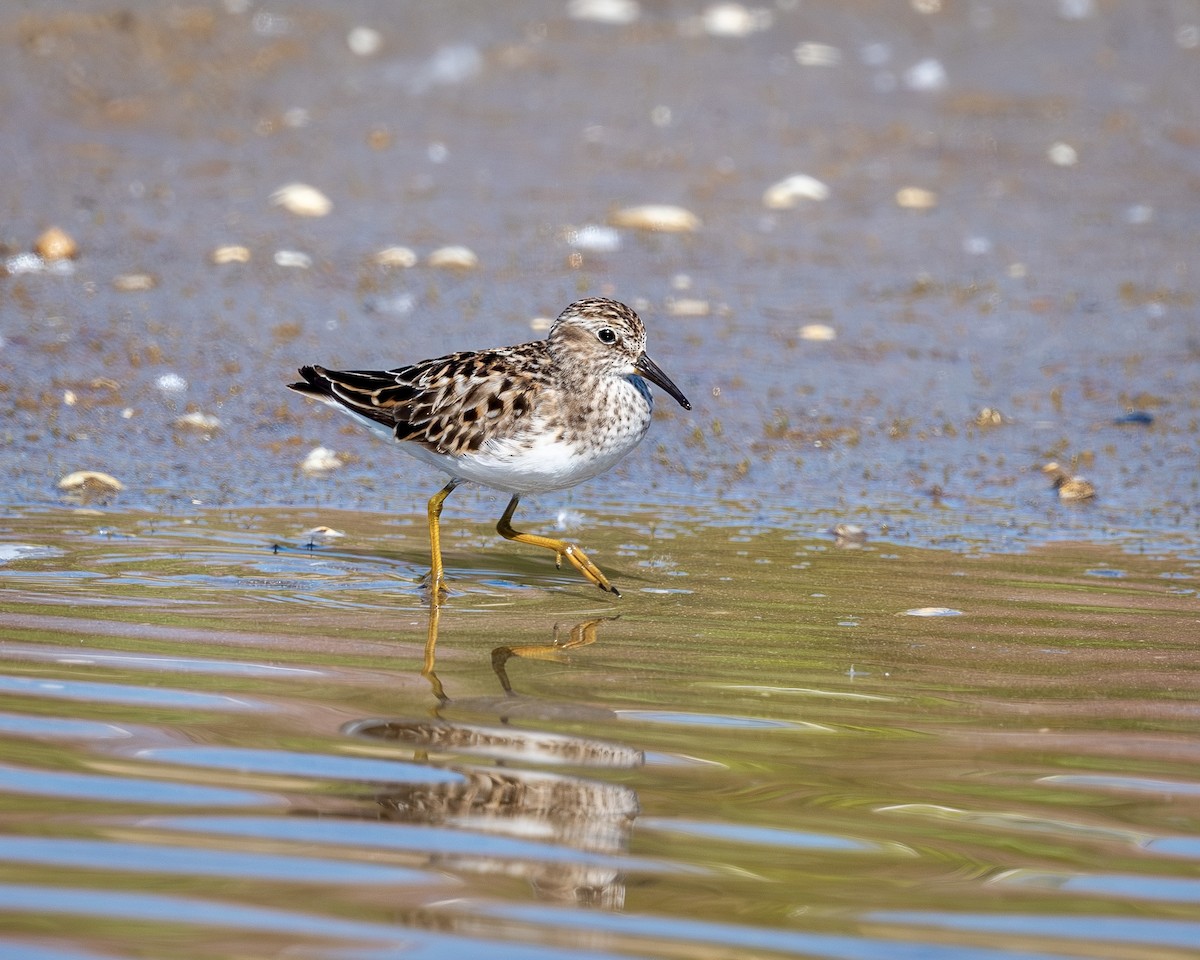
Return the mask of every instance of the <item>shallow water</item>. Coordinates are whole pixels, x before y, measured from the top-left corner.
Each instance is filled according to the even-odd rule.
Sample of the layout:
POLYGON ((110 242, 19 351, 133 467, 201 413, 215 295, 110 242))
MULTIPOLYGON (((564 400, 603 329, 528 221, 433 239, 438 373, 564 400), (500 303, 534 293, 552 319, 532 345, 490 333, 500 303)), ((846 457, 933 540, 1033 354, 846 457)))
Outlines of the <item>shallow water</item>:
POLYGON ((423 531, 378 514, 323 514, 346 537, 309 547, 310 511, 194 511, 185 516, 24 510, 4 522, 1 565, 0 899, 6 956, 158 956, 577 956, 1068 957, 1192 956, 1200 934, 1200 781, 1197 777, 1197 557, 1064 544, 1020 555, 970 556, 869 542, 858 550, 765 528, 736 530, 683 519, 655 534, 647 516, 591 518, 585 543, 625 594, 613 601, 478 525, 465 525, 446 552, 452 590, 432 646, 421 590, 423 531))

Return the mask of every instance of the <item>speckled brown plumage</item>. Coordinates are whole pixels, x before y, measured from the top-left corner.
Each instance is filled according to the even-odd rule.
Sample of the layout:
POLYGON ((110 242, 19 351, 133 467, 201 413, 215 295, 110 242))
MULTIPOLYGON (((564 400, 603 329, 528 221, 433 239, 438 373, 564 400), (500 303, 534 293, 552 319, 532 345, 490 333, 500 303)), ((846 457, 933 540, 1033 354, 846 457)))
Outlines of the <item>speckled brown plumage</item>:
POLYGON ((507 538, 534 543, 567 556, 587 577, 608 591, 616 592, 574 545, 514 532, 508 522, 521 494, 562 490, 606 471, 639 444, 649 425, 654 401, 643 377, 663 388, 687 410, 688 400, 645 352, 645 328, 635 312, 617 301, 595 298, 571 303, 556 320, 545 339, 497 349, 461 352, 395 369, 334 371, 316 365, 299 368, 303 381, 289 386, 343 411, 376 432, 400 442, 404 449, 449 474, 452 480, 430 503, 430 532, 434 547, 435 583, 442 580, 437 523, 443 498, 458 484, 468 479, 513 495, 498 529, 507 538))

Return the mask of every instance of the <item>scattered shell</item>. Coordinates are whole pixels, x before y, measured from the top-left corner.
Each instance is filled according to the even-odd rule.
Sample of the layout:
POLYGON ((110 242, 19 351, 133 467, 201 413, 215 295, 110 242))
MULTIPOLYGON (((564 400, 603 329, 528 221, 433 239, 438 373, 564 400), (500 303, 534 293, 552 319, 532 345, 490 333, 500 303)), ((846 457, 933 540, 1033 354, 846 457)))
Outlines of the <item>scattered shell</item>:
POLYGON ((216 416, 198 411, 194 411, 185 414, 173 421, 176 428, 206 433, 212 433, 221 428, 221 422, 216 416))
POLYGON ((122 292, 140 292, 152 290, 158 285, 157 277, 147 273, 130 273, 119 275, 113 279, 112 284, 115 289, 122 292))
POLYGON ((125 489, 125 485, 112 475, 103 472, 90 470, 81 470, 70 473, 58 481, 58 489, 87 496, 94 496, 115 493, 125 489))
POLYGON ((53 226, 43 232, 37 239, 34 245, 35 252, 47 262, 74 258, 78 256, 78 246, 72 237, 59 227, 53 226))
POLYGON ((829 44, 813 42, 806 42, 797 46, 793 52, 794 59, 800 66, 833 67, 840 65, 843 56, 840 49, 829 44))
POLYGON ((831 531, 835 538, 835 546, 846 549, 861 549, 867 540, 867 533, 862 527, 851 523, 839 523, 831 531))
POLYGON ((941 62, 933 58, 928 58, 915 64, 906 71, 903 78, 905 86, 910 90, 922 92, 934 92, 944 89, 947 85, 948 81, 945 69, 941 62))
POLYGON ((1062 500, 1072 502, 1084 501, 1093 499, 1096 495, 1095 487, 1091 482, 1082 477, 1069 475, 1057 462, 1050 462, 1043 466, 1042 471, 1052 478, 1052 485, 1062 500))
POLYGON ((251 258, 251 252, 247 247, 239 245, 224 245, 214 249, 210 256, 212 263, 219 265, 235 263, 248 263, 251 258))
POLYGON ((953 608, 943 607, 924 607, 920 608, 915 608, 903 611, 902 615, 921 617, 946 617, 963 615, 962 611, 953 608))
POLYGON ((664 232, 692 232, 700 229, 701 221, 694 213, 682 207, 664 204, 647 204, 620 209, 613 214, 610 220, 613 226, 664 232))
POLYGON ((799 205, 802 200, 822 201, 828 198, 830 190, 826 184, 807 174, 795 174, 775 183, 764 192, 763 203, 768 209, 791 209, 799 205))
POLYGON ((988 407, 984 407, 978 413, 974 419, 974 423, 977 427, 986 428, 1003 425, 1007 420, 999 409, 988 407))
POLYGON ((835 340, 837 336, 835 328, 826 324, 816 323, 802 325, 799 331, 799 335, 802 340, 817 342, 831 342, 835 340))
POLYGON ((900 207, 908 209, 930 209, 936 206, 938 202, 938 196, 934 191, 918 187, 904 187, 897 191, 895 196, 896 202, 900 207))
POLYGON ((416 253, 408 247, 400 246, 391 246, 378 251, 372 258, 374 263, 381 266, 392 268, 409 268, 415 266, 418 261, 416 253))
POLYGON ((187 390, 188 386, 188 381, 183 377, 173 372, 160 375, 155 382, 156 387, 161 391, 167 393, 181 393, 187 390))
POLYGON ((322 473, 337 469, 343 466, 343 461, 339 459, 335 452, 331 449, 320 446, 310 451, 301 464, 301 469, 308 473, 322 473))
POLYGON ((73 390, 67 389, 63 391, 63 403, 67 406, 74 406, 78 403, 78 398, 76 394, 73 390))
POLYGON ((1067 167, 1076 165, 1078 161, 1078 154, 1074 147, 1064 142, 1059 141, 1051 145, 1047 151, 1047 156, 1051 163, 1058 166, 1067 167))
POLYGON ((280 250, 275 252, 273 259, 277 266, 290 268, 309 269, 312 265, 312 258, 307 254, 300 251, 286 250, 280 250))
POLYGON ((381 32, 373 28, 360 26, 352 29, 348 32, 346 40, 348 46, 353 54, 364 57, 375 55, 381 48, 383 39, 381 32))
POLYGON ((477 255, 470 249, 464 246, 453 245, 437 249, 430 253, 427 262, 429 266, 437 268, 466 269, 474 269, 479 263, 477 255))
POLYGON ((317 188, 301 183, 293 183, 280 188, 271 195, 272 202, 297 216, 320 217, 327 215, 332 209, 332 201, 317 188))
POLYGON ((729 2, 714 4, 705 10, 702 16, 703 31, 711 36, 726 37, 744 37, 758 31, 766 30, 771 26, 773 18, 770 9, 750 9, 739 3, 729 2))
POLYGON ((588 224, 576 229, 569 230, 567 234, 568 243, 577 249, 600 253, 611 253, 619 249, 621 245, 621 235, 616 229, 605 225, 588 224))
POLYGON ((698 317, 707 316, 712 312, 709 301, 697 298, 668 298, 666 305, 670 315, 684 317, 698 317))
POLYGON ((641 12, 639 3, 635 0, 570 0, 567 6, 568 15, 571 19, 614 25, 628 25, 638 20, 641 12))
POLYGON ((16 275, 41 272, 46 268, 46 262, 38 254, 30 252, 22 252, 6 258, 4 262, 4 272, 10 275, 16 275))
POLYGON ((345 537, 345 533, 325 525, 320 525, 303 532, 303 536, 307 538, 310 542, 324 540, 331 540, 345 537))

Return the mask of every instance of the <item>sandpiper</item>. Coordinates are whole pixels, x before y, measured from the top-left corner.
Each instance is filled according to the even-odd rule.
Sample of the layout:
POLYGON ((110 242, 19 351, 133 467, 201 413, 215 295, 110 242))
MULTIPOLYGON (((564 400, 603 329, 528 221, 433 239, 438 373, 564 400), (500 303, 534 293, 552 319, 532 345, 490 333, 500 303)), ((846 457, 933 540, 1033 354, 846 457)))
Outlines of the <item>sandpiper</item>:
POLYGON ((511 521, 521 496, 565 489, 606 472, 638 445, 650 425, 654 401, 646 379, 663 389, 688 411, 691 403, 645 351, 646 335, 643 323, 632 309, 612 299, 592 298, 569 304, 550 328, 545 339, 497 349, 461 352, 385 371, 332 371, 316 365, 299 368, 304 381, 290 384, 290 388, 335 407, 384 438, 399 442, 405 451, 449 474, 450 481, 428 501, 428 521, 432 560, 430 587, 435 602, 446 592, 439 524, 444 499, 460 484, 469 480, 508 494, 511 498, 496 527, 502 537, 554 551, 557 566, 564 555, 586 579, 608 593, 620 593, 576 544, 512 529, 511 521))

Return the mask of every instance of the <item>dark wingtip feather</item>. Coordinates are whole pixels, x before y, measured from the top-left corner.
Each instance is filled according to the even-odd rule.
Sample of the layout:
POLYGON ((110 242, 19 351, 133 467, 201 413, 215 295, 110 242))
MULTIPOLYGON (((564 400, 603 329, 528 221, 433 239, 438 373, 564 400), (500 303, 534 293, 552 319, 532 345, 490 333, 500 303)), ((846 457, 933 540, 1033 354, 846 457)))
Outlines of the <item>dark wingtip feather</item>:
POLYGON ((304 382, 298 382, 287 384, 288 388, 297 392, 313 396, 326 396, 332 393, 329 381, 325 375, 326 371, 322 367, 313 365, 306 365, 299 368, 298 372, 304 378, 304 382))

